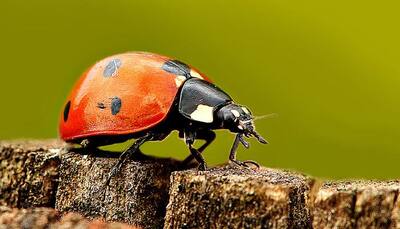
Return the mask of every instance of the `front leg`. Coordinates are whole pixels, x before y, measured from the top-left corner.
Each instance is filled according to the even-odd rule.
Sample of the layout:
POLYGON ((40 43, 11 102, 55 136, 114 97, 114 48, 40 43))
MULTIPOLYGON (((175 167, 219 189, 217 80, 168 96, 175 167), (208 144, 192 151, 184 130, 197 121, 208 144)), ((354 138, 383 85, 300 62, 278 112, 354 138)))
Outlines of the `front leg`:
POLYGON ((239 143, 241 143, 247 148, 249 148, 249 144, 243 139, 243 135, 244 134, 238 133, 235 138, 233 145, 230 152, 229 160, 236 165, 240 166, 249 167, 248 163, 249 164, 255 165, 258 168, 260 168, 259 164, 257 162, 250 160, 242 161, 238 161, 236 158, 236 152, 239 145, 239 143))

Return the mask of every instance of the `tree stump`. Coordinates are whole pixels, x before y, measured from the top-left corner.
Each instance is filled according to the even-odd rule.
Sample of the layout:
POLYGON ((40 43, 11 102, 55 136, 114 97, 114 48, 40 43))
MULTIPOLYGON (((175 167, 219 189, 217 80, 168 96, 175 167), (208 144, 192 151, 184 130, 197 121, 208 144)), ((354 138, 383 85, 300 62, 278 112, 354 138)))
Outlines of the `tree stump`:
POLYGON ((314 180, 303 175, 285 171, 263 168, 256 170, 238 167, 226 166, 203 172, 191 170, 187 171, 173 172, 171 179, 170 198, 168 206, 164 228, 311 228, 311 220, 307 201, 314 180))
POLYGON ((110 184, 106 186, 106 180, 112 168, 118 160, 117 158, 103 157, 99 157, 94 155, 82 155, 70 153, 66 153, 61 156, 60 175, 60 180, 56 199, 56 208, 62 212, 77 212, 91 219, 99 217, 103 218, 108 221, 118 221, 140 226, 144 228, 161 228, 164 222, 165 210, 168 201, 169 179, 171 172, 178 170, 181 165, 179 161, 168 159, 151 159, 144 161, 127 161, 121 169, 119 173, 111 179, 110 184))
POLYGON ((149 158, 145 160, 127 162, 116 176, 112 178, 109 185, 104 185, 109 173, 116 162, 119 154, 101 154, 84 150, 84 154, 68 151, 62 142, 55 140, 44 141, 0 141, 0 228, 66 228, 70 227, 89 228, 129 228, 126 224, 109 224, 98 220, 93 222, 89 220, 101 218, 107 221, 119 221, 146 228, 322 228, 400 228, 400 181, 318 181, 304 175, 283 170, 263 168, 256 170, 227 165, 203 171, 191 170, 182 171, 180 161, 169 159, 149 158), (80 212, 79 216, 70 212, 80 212))
POLYGON ((87 229, 106 228, 121 229, 138 229, 138 227, 120 223, 107 223, 101 219, 97 219, 93 221, 89 221, 80 215, 75 213, 70 213, 63 216, 57 211, 51 208, 39 208, 41 207, 30 209, 13 209, 4 207, 0 207, 0 228, 23 228, 46 229, 68 229, 72 228, 87 229))
POLYGON ((314 215, 313 224, 313 228, 400 228, 399 219, 399 203, 397 199, 400 186, 400 181, 340 181, 336 182, 326 182, 318 192, 315 200, 313 214, 314 215))
POLYGON ((63 143, 56 140, 48 140, 46 141, 0 141, 0 205, 6 205, 12 207, 24 208, 35 207, 54 207, 55 199, 55 195, 58 183, 58 167, 60 162, 58 156, 63 147, 63 143))

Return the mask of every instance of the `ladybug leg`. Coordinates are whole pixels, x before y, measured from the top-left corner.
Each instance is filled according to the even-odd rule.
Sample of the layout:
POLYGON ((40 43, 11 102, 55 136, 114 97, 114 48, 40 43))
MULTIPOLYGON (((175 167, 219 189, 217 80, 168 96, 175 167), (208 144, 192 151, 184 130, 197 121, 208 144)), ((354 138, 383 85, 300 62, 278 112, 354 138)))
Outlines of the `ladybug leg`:
POLYGON ((70 144, 65 148, 69 151, 83 155, 90 155, 97 156, 100 151, 101 153, 101 150, 97 148, 97 146, 91 143, 88 139, 85 139, 78 143, 70 144))
POLYGON ((129 158, 133 155, 136 154, 139 149, 140 146, 147 141, 152 140, 154 136, 150 133, 149 133, 144 136, 140 138, 137 139, 133 145, 123 152, 120 156, 118 161, 113 167, 107 179, 106 184, 109 184, 111 178, 119 172, 122 166, 126 161, 129 158))
POLYGON ((199 163, 198 169, 202 171, 206 170, 207 168, 206 162, 205 161, 203 157, 199 151, 193 147, 193 144, 195 140, 196 136, 196 132, 190 131, 185 130, 184 135, 186 144, 187 144, 191 153, 191 154, 199 163))
POLYGON ((79 144, 80 144, 82 148, 91 148, 91 146, 92 146, 90 141, 87 139, 82 140, 79 144))
POLYGON ((233 145, 230 152, 229 160, 236 165, 246 167, 250 167, 249 164, 251 164, 257 167, 257 169, 261 167, 259 165, 257 162, 249 160, 243 161, 238 161, 236 158, 236 152, 240 142, 241 143, 247 148, 249 147, 249 145, 243 138, 243 134, 237 134, 234 141, 233 145))
MULTIPOLYGON (((197 133, 196 139, 203 140, 205 140, 205 143, 196 150, 200 153, 201 153, 215 140, 216 136, 216 135, 213 131, 209 130, 205 131, 202 131, 197 133)), ((195 158, 192 153, 182 161, 182 165, 187 165, 195 158)))

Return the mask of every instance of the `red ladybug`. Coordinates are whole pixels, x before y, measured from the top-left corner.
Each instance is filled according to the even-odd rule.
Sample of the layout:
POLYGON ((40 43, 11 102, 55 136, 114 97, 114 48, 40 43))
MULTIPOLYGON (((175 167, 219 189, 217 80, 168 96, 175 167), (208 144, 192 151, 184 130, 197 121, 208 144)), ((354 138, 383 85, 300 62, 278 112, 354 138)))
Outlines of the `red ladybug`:
POLYGON ((147 141, 159 141, 164 139, 174 130, 179 131, 179 136, 185 140, 191 154, 184 162, 189 162, 194 158, 200 163, 199 169, 206 170, 206 164, 201 153, 215 138, 214 129, 228 129, 232 132, 237 133, 229 158, 233 162, 239 165, 246 165, 245 162, 236 161, 236 150, 240 142, 248 149, 248 143, 242 138, 254 136, 261 143, 267 143, 255 130, 252 113, 246 107, 236 104, 229 95, 210 82, 208 78, 194 68, 179 61, 160 55, 142 52, 132 52, 111 56, 98 62, 82 75, 69 96, 63 111, 59 126, 61 138, 67 142, 74 143, 79 143, 86 147, 96 147, 125 141, 134 138, 138 140, 122 154, 118 163, 113 170, 113 174, 117 171, 126 159, 140 152, 139 147, 147 141), (207 141, 200 148, 196 149, 192 145, 197 138, 207 141))

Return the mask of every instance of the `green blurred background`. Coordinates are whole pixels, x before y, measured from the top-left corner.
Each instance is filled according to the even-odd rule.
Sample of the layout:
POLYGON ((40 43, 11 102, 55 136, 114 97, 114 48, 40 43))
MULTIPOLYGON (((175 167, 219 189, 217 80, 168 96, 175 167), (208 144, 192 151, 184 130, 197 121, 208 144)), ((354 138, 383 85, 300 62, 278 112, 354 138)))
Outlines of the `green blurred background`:
MULTIPOLYGON (((47 0, 26 1, 16 0, 2 0, 0 18, 1 82, 0 139, 25 138, 57 138, 58 117, 66 96, 79 75, 92 63, 109 55, 132 50, 140 50, 170 55, 195 66, 212 78, 214 82, 235 98, 237 102, 247 105, 257 115, 277 113, 278 117, 256 121, 258 129, 271 143, 262 146, 251 139, 252 147, 248 150, 240 149, 238 155, 240 159, 254 159, 267 166, 293 169, 317 176, 329 178, 394 178, 400 176, 398 165, 400 157, 400 105, 400 54, 399 1, 289 1, 283 0, 233 1, 151 1, 116 0, 112 1, 84 0, 53 1, 47 0)), ((176 133, 162 143, 145 144, 143 151, 151 154, 181 158, 189 153, 182 141, 177 139, 176 133)), ((217 140, 205 153, 206 160, 211 164, 226 162, 233 135, 219 130, 217 140)))

